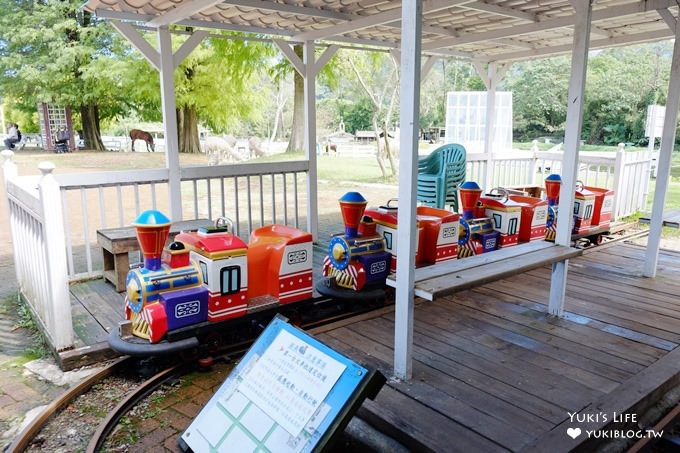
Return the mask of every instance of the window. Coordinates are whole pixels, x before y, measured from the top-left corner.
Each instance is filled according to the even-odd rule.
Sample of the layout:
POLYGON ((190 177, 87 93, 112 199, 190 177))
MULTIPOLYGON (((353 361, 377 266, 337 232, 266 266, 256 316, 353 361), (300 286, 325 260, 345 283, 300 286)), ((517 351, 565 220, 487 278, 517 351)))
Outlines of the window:
POLYGON ((575 201, 573 207, 573 213, 577 216, 580 210, 580 203, 579 201, 575 201))
POLYGON ((518 218, 512 218, 508 220, 510 221, 509 222, 507 234, 509 235, 513 235, 517 233, 518 222, 518 218))
POLYGON ((590 205, 586 205, 584 216, 584 219, 588 219, 592 218, 593 204, 588 204, 590 205))
POLYGON ((241 268, 238 266, 229 266, 221 269, 221 290, 222 294, 231 294, 239 291, 241 286, 240 282, 241 278, 241 268))
POLYGON ((208 285, 209 281, 208 276, 208 268, 206 263, 202 261, 199 261, 201 271, 204 284, 208 285))
POLYGON ((385 231, 383 234, 384 240, 385 238, 386 248, 388 250, 392 250, 392 243, 393 239, 392 237, 392 233, 390 232, 385 231))
POLYGON ((493 218, 494 224, 494 228, 496 229, 500 229, 502 226, 502 216, 499 214, 494 213, 492 216, 493 218))

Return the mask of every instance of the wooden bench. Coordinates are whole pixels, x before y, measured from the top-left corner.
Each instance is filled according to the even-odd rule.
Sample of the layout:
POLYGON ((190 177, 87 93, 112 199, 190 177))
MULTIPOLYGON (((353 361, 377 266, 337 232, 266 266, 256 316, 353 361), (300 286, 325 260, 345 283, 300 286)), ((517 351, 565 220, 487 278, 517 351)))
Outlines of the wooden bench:
MULTIPOLYGON (((118 292, 124 291, 126 279, 129 268, 129 253, 138 251, 140 250, 134 226, 122 227, 97 230, 97 243, 102 247, 103 259, 103 277, 114 285, 118 292)), ((170 231, 168 241, 171 242, 178 233, 182 231, 195 230, 202 226, 209 225, 213 222, 206 219, 199 219, 197 220, 182 221, 173 223, 170 231)))
MULTIPOLYGON (((415 295, 430 300, 448 295, 493 281, 501 279, 545 265, 571 258, 582 254, 582 249, 557 245, 551 242, 543 241, 534 241, 500 249, 492 252, 416 269, 414 281, 415 287, 415 295)), ((396 287, 396 277, 394 273, 387 278, 387 286, 396 287)))

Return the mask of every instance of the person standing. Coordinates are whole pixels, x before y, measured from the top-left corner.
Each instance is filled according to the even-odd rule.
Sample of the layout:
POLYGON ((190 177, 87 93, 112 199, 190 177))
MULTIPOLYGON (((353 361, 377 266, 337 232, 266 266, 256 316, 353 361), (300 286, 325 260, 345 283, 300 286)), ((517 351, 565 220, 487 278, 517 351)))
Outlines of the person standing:
POLYGON ((10 123, 7 135, 4 141, 5 147, 9 150, 14 148, 14 144, 20 141, 18 129, 18 125, 15 123, 10 123))

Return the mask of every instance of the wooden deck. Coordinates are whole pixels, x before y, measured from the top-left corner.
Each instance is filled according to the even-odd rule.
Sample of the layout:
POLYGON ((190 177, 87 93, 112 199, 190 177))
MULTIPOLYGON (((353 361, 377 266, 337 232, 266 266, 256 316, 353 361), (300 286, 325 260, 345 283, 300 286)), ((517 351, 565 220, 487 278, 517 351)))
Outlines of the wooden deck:
MULTIPOLYGON (((680 349, 680 254, 662 251, 657 279, 642 278, 638 270, 645 248, 629 245, 616 245, 570 260, 565 318, 557 319, 546 314, 550 277, 549 266, 429 302, 421 301, 415 311, 413 379, 409 382, 389 381, 374 401, 366 401, 359 415, 410 448, 419 451, 568 451, 587 440, 586 429, 602 429, 617 414, 628 412, 640 420, 650 404, 671 387, 680 383, 680 349), (599 420, 589 423, 570 422, 569 413, 600 415, 599 420), (567 428, 580 428, 583 433, 574 440, 567 435, 567 428)), ((360 321, 316 331, 317 337, 336 349, 391 376, 393 356, 394 313, 391 307, 360 321)))
MULTIPOLYGON (((640 266, 646 249, 639 246, 620 244, 602 247, 570 260, 565 317, 557 319, 546 314, 550 280, 549 265, 431 301, 417 300, 415 315, 413 379, 407 383, 390 380, 374 401, 365 401, 359 416, 412 449, 422 451, 469 451, 567 451, 588 440, 584 433, 574 440, 566 434, 568 428, 602 429, 606 424, 602 417, 590 423, 569 422, 569 413, 606 414, 610 423, 615 412, 635 414, 639 422, 647 408, 671 387, 680 384, 680 278, 680 253, 661 251, 656 279, 641 278, 640 266)), ((123 296, 101 279, 71 285, 74 323, 81 347, 61 357, 71 368, 89 360, 111 354, 105 338, 122 317, 123 296)), ((378 312, 313 331, 318 338, 361 363, 378 368, 388 377, 392 374, 394 322, 394 307, 387 307, 378 312)), ((316 246, 314 260, 318 264, 326 249, 316 246)))

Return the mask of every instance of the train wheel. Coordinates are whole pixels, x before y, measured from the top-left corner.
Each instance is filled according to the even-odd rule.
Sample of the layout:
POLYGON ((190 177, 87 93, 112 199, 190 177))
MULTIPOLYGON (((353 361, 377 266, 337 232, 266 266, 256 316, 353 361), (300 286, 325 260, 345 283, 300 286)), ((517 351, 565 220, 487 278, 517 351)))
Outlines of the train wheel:
POLYGON ((595 234, 597 235, 590 236, 589 239, 590 243, 595 246, 598 246, 602 244, 604 239, 603 235, 601 234, 595 234))

